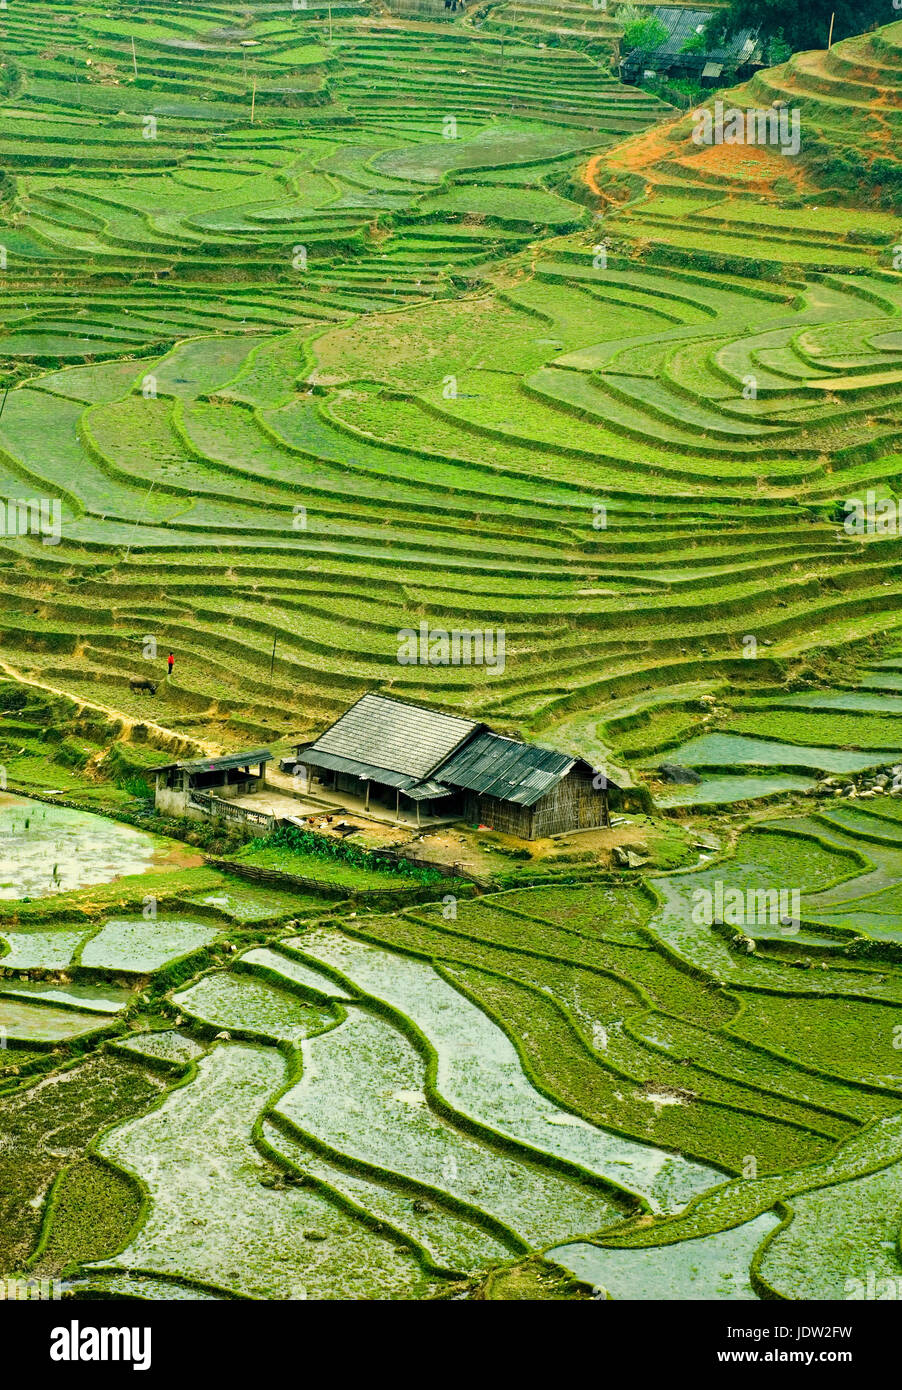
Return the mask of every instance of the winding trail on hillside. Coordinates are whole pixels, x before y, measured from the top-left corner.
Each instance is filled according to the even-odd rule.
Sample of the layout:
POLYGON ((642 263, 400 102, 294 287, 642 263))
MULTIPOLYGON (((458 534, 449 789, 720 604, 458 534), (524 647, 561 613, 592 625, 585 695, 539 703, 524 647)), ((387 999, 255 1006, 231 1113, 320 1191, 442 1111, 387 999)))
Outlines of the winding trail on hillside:
POLYGON ((42 681, 27 677, 15 667, 0 658, 0 672, 18 684, 45 691, 75 704, 79 710, 92 709, 121 722, 126 741, 130 741, 130 736, 135 727, 140 725, 157 735, 169 740, 188 744, 200 754, 219 755, 222 746, 182 734, 154 721, 130 716, 114 707, 80 697, 74 697, 71 693, 42 681))

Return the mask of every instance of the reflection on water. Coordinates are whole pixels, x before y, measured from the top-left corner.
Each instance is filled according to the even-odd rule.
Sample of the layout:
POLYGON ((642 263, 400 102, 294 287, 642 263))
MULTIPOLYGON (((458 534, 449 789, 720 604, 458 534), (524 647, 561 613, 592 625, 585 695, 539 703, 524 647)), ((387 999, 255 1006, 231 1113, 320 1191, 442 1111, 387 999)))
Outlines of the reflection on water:
POLYGON ((109 882, 123 875, 141 873, 147 868, 154 852, 154 840, 145 833, 89 813, 4 794, 0 798, 0 899, 20 899, 67 891, 88 885, 109 882))

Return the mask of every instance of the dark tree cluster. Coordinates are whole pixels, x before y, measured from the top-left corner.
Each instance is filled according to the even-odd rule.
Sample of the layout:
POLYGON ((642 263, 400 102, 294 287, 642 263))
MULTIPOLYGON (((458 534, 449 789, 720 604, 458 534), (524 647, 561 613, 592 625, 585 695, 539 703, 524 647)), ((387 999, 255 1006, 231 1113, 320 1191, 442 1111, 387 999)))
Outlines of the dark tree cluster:
POLYGON ((765 38, 782 40, 793 51, 827 48, 830 31, 831 16, 835 16, 833 23, 833 42, 900 19, 900 11, 894 8, 891 0, 804 0, 804 4, 796 0, 731 0, 728 7, 715 16, 711 24, 712 35, 720 36, 749 28, 759 28, 765 38))

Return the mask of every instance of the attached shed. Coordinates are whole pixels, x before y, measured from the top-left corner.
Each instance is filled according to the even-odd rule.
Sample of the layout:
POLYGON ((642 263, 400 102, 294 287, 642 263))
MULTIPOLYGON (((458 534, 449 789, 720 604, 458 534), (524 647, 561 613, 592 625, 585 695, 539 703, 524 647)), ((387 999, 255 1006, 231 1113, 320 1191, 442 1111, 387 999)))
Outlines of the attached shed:
POLYGON ((438 769, 435 775, 445 784, 463 792, 465 818, 524 839, 540 838, 568 831, 609 826, 608 788, 615 786, 582 759, 483 730, 438 769))
POLYGON ((436 768, 483 726, 467 720, 380 695, 365 694, 312 744, 297 746, 297 763, 319 778, 325 789, 362 796, 368 810, 371 799, 400 815, 402 796, 407 809, 415 809, 418 823, 422 814, 456 814, 455 792, 433 775, 436 768))
POLYGON ((215 800, 224 801, 260 790, 264 782, 266 765, 273 757, 268 747, 212 758, 178 761, 149 770, 155 773, 155 807, 166 814, 201 819, 215 813, 215 800))

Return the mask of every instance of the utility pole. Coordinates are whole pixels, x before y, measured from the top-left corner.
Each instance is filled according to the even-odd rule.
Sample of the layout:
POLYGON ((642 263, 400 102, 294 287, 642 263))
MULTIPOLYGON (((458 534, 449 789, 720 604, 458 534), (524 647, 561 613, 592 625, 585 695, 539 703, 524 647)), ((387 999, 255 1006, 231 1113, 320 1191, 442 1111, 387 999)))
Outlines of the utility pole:
POLYGON ((253 83, 251 116, 251 124, 253 124, 255 119, 255 108, 256 86, 256 79, 255 77, 253 83))
POLYGON ((332 18, 332 7, 330 2, 328 8, 329 36, 329 41, 331 45, 333 39, 332 18))
POLYGON ((828 51, 832 46, 832 35, 834 26, 835 16, 835 11, 831 15, 830 26, 828 40, 828 51))
POLYGON ((276 634, 274 638, 271 658, 270 677, 270 685, 272 684, 274 667, 274 661, 276 648, 277 636, 276 634))
POLYGON ((134 36, 132 36, 131 40, 134 74, 137 79, 138 71, 136 57, 136 49, 134 36))
POLYGON ((156 485, 156 480, 154 480, 149 488, 142 505, 139 510, 129 543, 122 561, 123 565, 128 560, 131 548, 137 531, 142 519, 142 515, 145 511, 151 495, 156 485))

